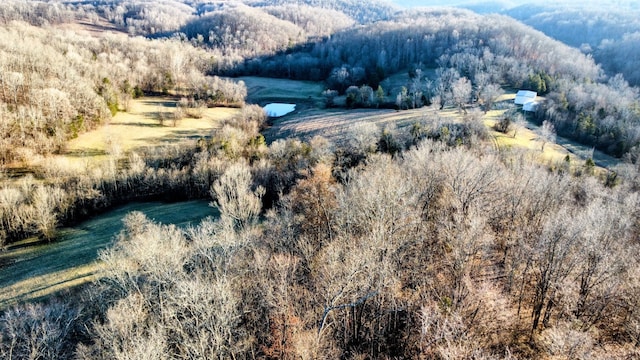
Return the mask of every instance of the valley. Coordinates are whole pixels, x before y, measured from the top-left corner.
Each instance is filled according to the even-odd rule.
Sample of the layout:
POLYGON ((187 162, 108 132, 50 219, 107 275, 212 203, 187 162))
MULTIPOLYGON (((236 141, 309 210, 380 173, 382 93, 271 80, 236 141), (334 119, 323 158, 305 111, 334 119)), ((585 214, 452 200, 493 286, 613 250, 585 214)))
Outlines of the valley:
POLYGON ((13 359, 411 359, 613 359, 638 357, 640 306, 638 240, 640 229, 640 98, 631 59, 620 62, 639 30, 632 1, 594 7, 587 3, 462 2, 457 6, 411 7, 412 2, 302 1, 251 1, 197 2, 182 0, 47 1, 9 0, 0 3, 0 358, 13 359), (537 104, 514 105, 517 91, 526 89, 537 104), (561 31, 568 16, 581 23, 580 32, 561 31))

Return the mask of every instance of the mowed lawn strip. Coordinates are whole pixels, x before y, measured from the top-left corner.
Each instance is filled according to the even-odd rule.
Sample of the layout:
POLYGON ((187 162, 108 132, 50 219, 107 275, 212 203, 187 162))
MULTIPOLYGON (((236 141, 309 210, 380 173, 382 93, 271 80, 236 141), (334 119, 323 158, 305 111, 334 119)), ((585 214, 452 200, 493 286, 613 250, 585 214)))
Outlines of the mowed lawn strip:
POLYGON ((252 103, 263 105, 269 102, 280 102, 297 103, 304 102, 313 105, 321 105, 323 100, 322 93, 325 89, 323 83, 319 82, 292 80, 247 76, 234 79, 244 82, 247 88, 248 94, 248 100, 252 103))
POLYGON ((141 211, 150 219, 163 224, 174 224, 181 227, 193 225, 208 216, 217 216, 217 210, 209 206, 209 202, 204 200, 174 203, 134 203, 123 206, 84 222, 72 228, 59 229, 57 241, 36 245, 28 243, 33 239, 11 245, 6 251, 0 253, 0 310, 18 302, 45 297, 59 291, 71 288, 96 279, 98 267, 97 259, 99 250, 109 246, 123 227, 122 218, 131 211, 141 211))

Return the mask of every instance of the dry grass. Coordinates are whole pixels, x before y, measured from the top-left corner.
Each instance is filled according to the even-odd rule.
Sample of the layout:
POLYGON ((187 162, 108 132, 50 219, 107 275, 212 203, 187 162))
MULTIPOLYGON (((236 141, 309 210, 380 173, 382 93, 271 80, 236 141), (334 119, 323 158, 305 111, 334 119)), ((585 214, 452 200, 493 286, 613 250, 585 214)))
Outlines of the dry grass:
POLYGON ((142 148, 188 143, 192 143, 199 138, 211 136, 212 131, 220 126, 221 121, 241 114, 241 109, 220 107, 205 109, 199 119, 184 117, 174 122, 177 99, 170 97, 147 97, 131 100, 129 112, 118 112, 109 123, 94 130, 87 132, 68 142, 62 154, 53 156, 42 156, 30 151, 22 156, 29 161, 11 164, 5 167, 10 173, 16 175, 16 179, 3 179, 7 185, 19 180, 21 172, 28 173, 35 169, 58 169, 67 173, 83 173, 89 169, 101 166, 113 154, 117 158, 126 152, 142 148))
MULTIPOLYGON (((568 139, 563 137, 557 136, 556 143, 547 143, 542 151, 542 141, 536 132, 539 127, 534 124, 528 123, 527 128, 519 129, 514 137, 512 131, 508 134, 501 133, 493 130, 494 125, 504 113, 504 110, 494 110, 487 113, 484 118, 485 123, 490 130, 498 146, 507 148, 531 150, 532 154, 538 152, 537 156, 541 162, 553 164, 561 163, 565 161, 566 156, 569 156, 573 167, 578 167, 583 166, 588 158, 592 157, 595 162, 601 170, 612 167, 619 164, 620 160, 587 146, 568 139)), ((506 94, 499 99, 502 101, 512 101, 515 94, 506 94)))
POLYGON ((0 309, 13 305, 19 302, 45 298, 62 291, 71 289, 96 280, 96 273, 99 266, 95 261, 91 263, 55 272, 48 272, 38 275, 34 275, 23 281, 17 282, 4 287, 0 288, 0 309))
MULTIPOLYGON (((269 142, 279 138, 294 136, 307 140, 318 134, 325 137, 337 144, 341 143, 349 133, 349 129, 360 123, 373 123, 383 127, 388 124, 393 124, 399 129, 409 126, 416 122, 426 123, 438 117, 442 119, 449 119, 454 122, 462 121, 462 113, 452 107, 437 111, 435 107, 426 107, 418 109, 400 111, 385 109, 359 109, 355 110, 335 109, 320 110, 316 108, 303 110, 276 120, 271 128, 267 130, 265 136, 269 142)), ((542 152, 543 143, 538 134, 534 125, 517 130, 515 138, 512 132, 505 134, 493 130, 493 126, 506 110, 493 110, 484 115, 483 119, 493 140, 496 147, 528 151, 542 163, 553 165, 562 164, 567 156, 570 157, 572 166, 577 167, 583 166, 588 155, 592 150, 586 146, 558 137, 557 143, 546 143, 542 152)), ((617 160, 605 154, 595 151, 594 159, 602 168, 617 164, 617 160)), ((513 101, 515 93, 508 93, 501 96, 499 101, 513 101)))
MULTIPOLYGON (((0 308, 22 301, 44 297, 64 289, 68 289, 93 280, 96 269, 95 260, 99 249, 107 246, 121 227, 121 218, 127 212, 136 209, 126 207, 120 210, 99 216, 73 229, 63 229, 58 232, 56 242, 49 244, 38 244, 33 238, 11 245, 6 251, 0 252, 0 308)), ((92 131, 83 134, 69 143, 65 154, 50 157, 30 156, 30 163, 24 165, 27 169, 44 168, 57 171, 50 176, 62 176, 73 173, 79 174, 102 165, 108 158, 110 154, 119 155, 129 151, 145 147, 178 144, 189 142, 210 135, 212 130, 218 127, 221 121, 240 114, 241 110, 233 108, 218 108, 206 109, 200 119, 184 118, 173 124, 172 117, 177 100, 168 98, 144 98, 132 101, 130 111, 118 113, 109 124, 92 131), (160 126, 159 117, 166 119, 164 125, 160 126)), ((160 218, 167 223, 181 222, 183 217, 190 219, 203 218, 203 206, 210 215, 212 211, 205 201, 202 207, 188 203, 182 208, 171 205, 154 205, 157 209, 144 208, 152 213, 152 218, 160 218)))
POLYGON ((573 163, 581 161, 578 156, 569 152, 563 147, 554 143, 545 143, 543 152, 543 142, 539 135, 532 129, 528 128, 522 128, 517 130, 514 137, 514 130, 506 134, 494 130, 493 127, 500 117, 504 114, 505 110, 492 110, 486 114, 483 120, 496 144, 500 148, 523 149, 532 152, 542 163, 558 163, 563 161, 569 155, 573 163))
MULTIPOLYGON (((408 70, 407 71, 399 72, 388 77, 383 81, 382 81, 380 85, 386 93, 391 94, 390 96, 387 96, 387 101, 395 101, 395 95, 399 93, 403 87, 408 87, 412 80, 409 76, 408 70)), ((428 68, 422 70, 422 77, 434 81, 437 77, 436 72, 436 68, 428 68)))
POLYGON ((219 127, 222 120, 231 118, 240 114, 242 109, 221 107, 204 109, 201 119, 184 118, 174 121, 177 99, 170 97, 146 97, 138 99, 131 100, 129 112, 118 112, 109 123, 94 130, 84 133, 67 143, 65 151, 61 154, 45 157, 32 153, 24 157, 29 159, 28 163, 17 164, 16 168, 35 169, 58 169, 67 173, 79 174, 104 165, 113 154, 117 158, 129 151, 148 147, 177 145, 187 143, 192 143, 198 139, 210 136, 213 130, 219 127))
POLYGON ((418 122, 424 122, 437 115, 444 118, 456 119, 460 116, 455 109, 447 109, 443 111, 437 111, 432 107, 424 107, 424 108, 400 111, 388 109, 358 109, 354 110, 336 109, 330 109, 324 110, 312 109, 301 111, 292 116, 288 116, 278 119, 265 135, 268 141, 294 136, 304 139, 309 139, 316 135, 321 135, 336 143, 342 142, 349 133, 350 128, 363 123, 373 123, 382 128, 386 125, 393 125, 400 129, 418 122))
POLYGON ((235 108, 216 108, 206 109, 200 119, 185 118, 178 120, 174 127, 172 118, 176 108, 176 100, 168 97, 154 98, 148 97, 132 101, 131 108, 128 112, 119 112, 109 124, 93 131, 88 132, 69 142, 67 150, 71 152, 108 152, 110 146, 119 145, 124 152, 140 147, 174 143, 210 135, 211 131, 216 128, 221 120, 240 114, 240 110, 235 108), (164 118, 164 125, 160 124, 160 118, 164 118))
POLYGON ((104 18, 100 17, 93 21, 87 18, 81 19, 77 19, 70 23, 58 24, 54 27, 61 29, 71 31, 77 33, 82 33, 97 37, 103 37, 108 34, 120 34, 124 36, 129 36, 126 32, 118 28, 107 20, 104 18))
MULTIPOLYGON (((48 296, 53 293, 79 285, 94 279, 96 270, 95 260, 98 249, 108 245, 121 226, 120 219, 124 214, 116 211, 96 218, 76 228, 62 231, 63 239, 52 244, 35 245, 24 242, 13 245, 11 249, 0 254, 0 308, 22 301, 48 296)), ((143 147, 175 144, 207 136, 217 127, 221 120, 239 115, 240 109, 222 108, 207 109, 201 119, 182 119, 173 126, 171 118, 175 108, 176 100, 171 98, 145 98, 132 101, 130 112, 117 114, 110 124, 82 135, 69 143, 66 154, 50 159, 41 159, 40 161, 59 162, 59 166, 69 169, 93 166, 110 153, 123 152, 143 147), (166 118, 164 126, 160 126, 160 117, 166 118)), ((391 123, 398 128, 409 126, 416 122, 426 123, 438 117, 460 122, 462 114, 455 109, 437 110, 433 107, 401 111, 385 109, 361 109, 355 110, 333 109, 321 110, 314 104, 321 100, 322 84, 250 77, 241 79, 246 83, 253 98, 262 101, 302 102, 306 105, 294 113, 278 119, 265 134, 268 140, 292 136, 309 139, 316 135, 322 135, 337 143, 344 140, 353 126, 362 123, 374 123, 381 127, 391 123)), ((576 155, 576 148, 571 151, 557 144, 546 144, 544 150, 537 134, 531 129, 520 129, 515 136, 496 132, 491 128, 505 110, 495 110, 485 114, 484 121, 497 147, 528 150, 543 163, 561 163, 568 154, 572 158, 572 164, 584 164, 584 159, 576 155)), ((179 216, 202 217, 198 207, 185 202, 186 207, 182 208, 166 205, 157 206, 157 211, 167 213, 169 217, 161 220, 159 214, 149 216, 167 223, 180 222, 179 216)), ((514 93, 504 94, 500 101, 512 101, 514 93)), ((133 209, 125 208, 125 213, 133 209)))

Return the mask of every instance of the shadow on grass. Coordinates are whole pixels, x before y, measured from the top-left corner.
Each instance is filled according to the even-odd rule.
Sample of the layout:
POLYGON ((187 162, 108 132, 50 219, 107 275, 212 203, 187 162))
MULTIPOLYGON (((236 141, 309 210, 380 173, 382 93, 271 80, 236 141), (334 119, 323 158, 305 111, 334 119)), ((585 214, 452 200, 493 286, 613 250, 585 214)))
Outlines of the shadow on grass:
POLYGON ((76 157, 80 158, 85 157, 89 157, 107 155, 107 153, 105 150, 93 148, 82 148, 84 149, 79 149, 69 150, 64 152, 63 155, 71 157, 76 157))
MULTIPOLYGON (((159 123, 160 121, 158 117, 157 119, 157 115, 152 115, 158 113, 145 113, 145 117, 146 116, 153 120, 158 121, 158 123, 151 123, 137 122, 115 123, 110 124, 110 126, 118 126, 135 127, 139 127, 158 128, 168 126, 166 125, 162 125, 159 123)), ((168 119, 163 120, 168 123, 170 120, 168 119)))
POLYGON ((194 224, 209 216, 217 216, 215 209, 211 208, 207 199, 173 203, 150 202, 146 203, 133 203, 117 208, 70 228, 61 229, 58 233, 58 239, 52 242, 37 243, 37 239, 29 242, 28 246, 14 248, 0 253, 0 309, 18 301, 31 300, 35 294, 49 288, 49 294, 65 290, 64 283, 71 287, 74 282, 90 273, 84 267, 96 261, 99 251, 113 244, 116 236, 123 227, 122 219, 131 211, 141 211, 152 221, 184 227, 194 224), (38 282, 40 279, 52 281, 45 284, 38 282))
POLYGON ((177 143, 187 140, 191 140, 194 141, 203 138, 210 138, 212 135, 212 130, 202 129, 201 131, 187 130, 175 130, 168 134, 158 138, 154 140, 149 139, 148 143, 152 145, 170 144, 177 143))
POLYGON ((75 276, 66 278, 62 280, 33 288, 29 291, 21 293, 12 297, 8 297, 0 300, 0 311, 18 303, 30 301, 33 302, 44 301, 52 295, 61 292, 68 293, 80 288, 90 282, 95 277, 96 273, 92 271, 92 272, 78 274, 75 276), (54 290, 59 287, 64 290, 54 290))
POLYGON ((176 106, 176 101, 168 100, 158 101, 146 100, 139 102, 144 105, 151 106, 156 106, 170 108, 175 108, 176 106))

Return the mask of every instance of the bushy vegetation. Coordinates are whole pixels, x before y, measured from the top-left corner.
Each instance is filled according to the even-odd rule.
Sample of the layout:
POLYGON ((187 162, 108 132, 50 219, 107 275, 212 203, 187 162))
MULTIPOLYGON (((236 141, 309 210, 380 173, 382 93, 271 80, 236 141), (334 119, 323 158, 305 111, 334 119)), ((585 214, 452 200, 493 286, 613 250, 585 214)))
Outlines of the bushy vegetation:
MULTIPOLYGON (((274 143, 251 161, 222 147, 211 147, 224 152, 208 160, 218 164, 210 182, 213 202, 222 215, 186 230, 154 223, 137 212, 130 214, 115 246, 102 253, 103 279, 84 294, 85 316, 68 323, 63 316, 44 318, 47 328, 57 332, 90 324, 79 336, 60 347, 80 358, 144 357, 165 358, 195 357, 340 358, 396 356, 414 358, 527 358, 533 356, 562 356, 586 358, 637 356, 636 339, 637 259, 632 255, 637 244, 639 195, 628 183, 607 189, 594 178, 552 172, 513 153, 496 153, 492 150, 424 140, 394 157, 369 151, 357 167, 335 168, 336 160, 318 138, 312 144, 274 143), (283 196, 259 221, 260 203, 276 176, 283 196)), ((61 314, 73 314, 77 304, 51 308, 61 314)), ((12 328, 22 328, 23 324, 13 317, 12 328)))
MULTIPOLYGON (((0 190, 0 241, 7 242, 30 235, 52 238, 56 226, 119 202, 144 197, 181 198, 209 196, 221 215, 185 230, 155 223, 138 212, 129 214, 113 246, 102 251, 100 280, 64 299, 17 306, 0 313, 0 355, 7 358, 83 359, 264 358, 272 359, 457 358, 639 358, 639 264, 637 258, 640 210, 637 92, 620 77, 605 80, 591 59, 503 16, 479 16, 463 10, 401 12, 389 20, 342 31, 297 48, 309 36, 328 35, 303 16, 312 10, 300 5, 300 17, 287 17, 280 11, 293 5, 270 2, 219 9, 202 3, 194 16, 186 3, 166 1, 157 11, 164 15, 172 4, 180 7, 175 23, 159 29, 152 20, 163 21, 148 2, 122 2, 90 5, 132 34, 194 29, 193 33, 153 40, 114 34, 94 38, 15 21, 4 25, 2 86, 4 162, 59 150, 67 138, 109 119, 108 110, 124 110, 127 97, 142 92, 180 95, 179 110, 197 117, 199 106, 230 105, 243 107, 240 115, 224 122, 211 136, 184 147, 153 148, 112 155, 103 167, 80 173, 50 164, 0 190), (399 110, 423 106, 451 107, 461 115, 457 122, 430 115, 405 130, 366 124, 352 129, 338 145, 321 137, 277 139, 268 145, 261 133, 268 121, 261 106, 244 104, 245 85, 209 75, 248 71, 295 78, 328 80, 327 99, 344 91, 349 106, 380 106, 391 100, 399 110), (596 174, 594 161, 585 163, 585 171, 572 171, 569 166, 535 163, 528 154, 493 147, 476 102, 487 112, 501 93, 501 86, 535 87, 548 97, 536 115, 544 145, 559 131, 625 156, 629 164, 596 174), (397 71, 408 71, 409 83, 396 94, 385 93, 385 77, 397 71), (271 25, 278 25, 283 32, 265 36, 271 25), (79 113, 86 125, 73 125, 79 113), (41 121, 35 129, 30 114, 41 121), (285 35, 303 28, 310 32, 285 35), (29 39, 30 48, 16 40, 29 39), (83 100, 95 107, 75 103, 83 100)), ((507 112, 495 128, 506 133, 524 125, 519 113, 507 112)), ((326 26, 337 30, 349 21, 344 15, 326 26)), ((7 13, 22 15, 16 3, 7 13)), ((326 5, 321 15, 337 9, 326 5)))
MULTIPOLYGON (((402 90, 386 94, 385 106, 408 108, 431 104, 460 106, 468 102, 491 106, 496 93, 492 89, 502 86, 531 89, 553 100, 538 108, 537 121, 550 120, 561 135, 620 157, 638 144, 638 113, 622 110, 638 101, 638 94, 625 88, 613 73, 629 68, 628 61, 610 56, 612 49, 633 44, 633 21, 616 21, 616 26, 629 30, 627 35, 614 37, 598 48, 609 61, 602 66, 610 72, 607 79, 589 56, 582 55, 579 50, 565 46, 508 17, 493 15, 480 15, 464 10, 441 9, 423 10, 412 9, 396 13, 380 4, 366 8, 379 15, 363 17, 350 11, 351 2, 310 3, 294 5, 289 2, 248 2, 235 4, 195 5, 187 2, 167 1, 154 8, 150 2, 120 2, 97 5, 59 5, 59 9, 75 9, 80 14, 102 15, 118 26, 132 28, 131 33, 151 34, 154 22, 172 15, 175 22, 155 34, 207 48, 206 71, 221 75, 242 75, 253 74, 311 80, 326 80, 328 88, 343 93, 351 86, 367 86, 375 90, 382 84, 382 91, 390 91, 382 82, 388 75, 409 69, 412 81, 402 90), (599 101, 602 93, 617 100, 611 104, 599 101), (415 73, 420 70, 439 69, 435 76, 415 73), (354 29, 347 28, 351 23, 355 19, 365 25, 354 29), (168 14, 169 5, 175 5, 180 15, 168 14), (334 16, 337 11, 347 15, 334 16)), ((185 59, 174 59, 170 69, 161 69, 156 74, 159 90, 168 91, 180 81, 174 67, 180 67, 185 59)), ((552 18, 545 7, 513 8, 509 14, 526 18, 542 12, 552 18)), ((26 18, 16 5, 10 16, 26 18)), ((51 11, 52 22, 61 21, 53 16, 63 10, 51 11)), ((634 75, 625 73, 626 81, 633 81, 634 75)), ((370 106, 368 101, 348 103, 370 106)), ((111 100, 109 109, 117 108, 111 100)), ((573 13, 576 22, 582 18, 573 13)))
POLYGON ((0 164, 26 159, 33 154, 48 154, 62 150, 67 140, 108 121, 115 112, 127 109, 127 104, 133 97, 146 93, 175 93, 205 101, 209 105, 241 105, 247 92, 242 84, 203 75, 209 70, 210 56, 204 51, 176 41, 152 41, 140 38, 129 38, 123 35, 108 35, 98 38, 49 29, 42 29, 18 22, 13 22, 1 28, 2 38, 0 67, 3 71, 0 80, 0 164))
POLYGON ((638 112, 623 110, 631 108, 638 100, 638 94, 621 77, 604 78, 598 66, 590 58, 511 19, 495 15, 483 16, 460 10, 419 11, 410 10, 390 20, 335 34, 330 40, 313 44, 310 48, 286 56, 269 58, 265 61, 248 63, 247 70, 260 73, 306 79, 326 79, 329 88, 343 93, 352 86, 387 87, 383 79, 387 75, 409 68, 410 80, 404 89, 384 100, 401 108, 411 108, 433 103, 459 106, 476 101, 488 110, 499 95, 499 86, 530 89, 547 96, 548 101, 540 106, 536 117, 541 124, 543 120, 551 120, 560 134, 598 148, 620 157, 638 143, 637 130, 639 122, 638 112), (435 76, 425 76, 428 68, 436 68, 435 76))
POLYGON ((69 166, 64 161, 50 161, 32 175, 21 178, 12 186, 4 184, 0 190, 0 244, 3 245, 35 235, 51 241, 58 226, 79 220, 122 202, 147 199, 187 199, 207 196, 211 184, 221 170, 220 157, 237 158, 243 156, 254 159, 260 158, 265 151, 264 140, 259 132, 265 122, 265 116, 261 108, 256 106, 247 106, 240 117, 232 119, 223 125, 219 133, 208 140, 203 139, 196 144, 150 148, 111 155, 104 165, 98 168, 88 167, 84 170, 69 166))
POLYGON ((62 33, 54 40, 49 32, 21 23, 13 23, 0 29, 2 41, 0 66, 2 73, 0 81, 0 163, 5 163, 19 157, 21 151, 36 151, 40 153, 50 153, 60 149, 69 138, 81 131, 93 128, 109 118, 107 105, 94 90, 95 83, 91 77, 83 75, 91 70, 87 65, 74 61, 78 55, 73 47, 69 52, 67 40, 62 33))

